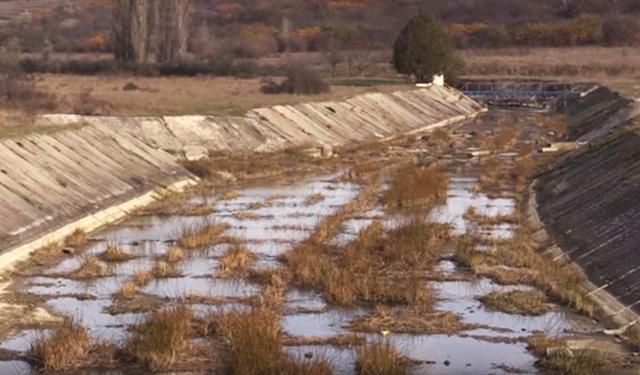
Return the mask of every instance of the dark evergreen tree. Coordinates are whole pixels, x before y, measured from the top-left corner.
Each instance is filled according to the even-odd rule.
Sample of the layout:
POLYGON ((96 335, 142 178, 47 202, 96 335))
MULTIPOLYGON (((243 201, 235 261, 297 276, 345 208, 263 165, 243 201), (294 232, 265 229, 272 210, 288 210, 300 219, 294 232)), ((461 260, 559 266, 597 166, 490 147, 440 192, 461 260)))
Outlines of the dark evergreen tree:
POLYGON ((448 81, 454 81, 460 67, 460 62, 456 57, 454 45, 445 28, 431 15, 422 15, 413 17, 401 32, 394 45, 393 64, 396 70, 400 73, 414 76, 418 82, 430 82, 433 76, 437 74, 444 74, 448 81))

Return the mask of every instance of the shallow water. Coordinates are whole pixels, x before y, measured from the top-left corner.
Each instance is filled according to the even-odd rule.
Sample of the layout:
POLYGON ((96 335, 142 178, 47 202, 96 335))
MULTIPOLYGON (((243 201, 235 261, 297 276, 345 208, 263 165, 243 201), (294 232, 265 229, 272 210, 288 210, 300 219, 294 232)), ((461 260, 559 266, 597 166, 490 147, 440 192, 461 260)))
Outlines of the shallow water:
MULTIPOLYGON (((353 184, 332 182, 335 176, 325 176, 290 185, 251 188, 240 191, 236 199, 224 201, 205 196, 206 202, 214 206, 215 212, 206 217, 162 216, 135 217, 94 236, 86 254, 99 255, 111 244, 118 244, 135 258, 123 263, 108 265, 113 276, 87 282, 69 279, 60 275, 76 270, 82 264, 83 256, 68 257, 43 276, 30 278, 25 284, 25 291, 47 298, 46 304, 51 311, 70 316, 88 327, 93 337, 114 342, 121 342, 127 338, 127 328, 144 320, 145 314, 110 315, 107 311, 122 284, 138 271, 151 269, 179 237, 182 229, 207 222, 228 223, 231 227, 226 234, 240 238, 258 258, 256 267, 262 269, 280 267, 278 257, 290 250, 297 243, 309 237, 317 224, 355 198, 359 188, 353 184), (311 205, 305 204, 308 196, 320 193, 325 199, 311 205), (236 213, 252 212, 255 216, 241 221, 236 213), (258 208, 257 203, 264 203, 270 203, 258 208)), ((481 340, 479 336, 497 339, 522 338, 538 331, 560 336, 568 331, 590 330, 590 322, 555 306, 549 313, 539 317, 527 317, 487 311, 477 299, 491 292, 527 287, 502 287, 485 278, 473 282, 461 281, 429 282, 439 298, 436 308, 458 314, 465 323, 482 325, 482 328, 451 336, 435 335, 406 335, 392 334, 385 338, 406 356, 421 363, 414 373, 451 374, 505 373, 496 366, 504 365, 535 373, 534 360, 522 343, 511 344, 481 340)), ((261 288, 244 280, 228 280, 215 277, 222 256, 230 245, 220 244, 196 252, 178 265, 179 276, 153 281, 142 289, 143 293, 163 299, 179 299, 189 293, 204 297, 241 298, 256 296, 261 288)), ((319 293, 294 289, 287 293, 282 321, 283 332, 290 336, 327 338, 338 335, 350 334, 349 325, 352 320, 370 312, 368 308, 339 309, 330 308, 319 293)), ((511 215, 515 208, 514 200, 506 198, 494 199, 472 192, 478 179, 454 176, 451 181, 448 203, 435 209, 428 217, 435 222, 451 224, 455 234, 463 234, 473 228, 464 221, 464 215, 471 206, 482 215, 511 215)), ((355 366, 355 349, 316 345, 285 348, 288 354, 297 357, 308 355, 329 360, 338 374, 352 374, 355 366)), ((386 216, 381 206, 345 221, 341 234, 333 240, 338 243, 348 243, 375 220, 382 220, 387 228, 396 225, 399 218, 386 216)), ((32 339, 42 332, 26 330, 5 341, 0 348, 20 352, 27 350, 32 339)), ((195 313, 202 316, 223 311, 241 311, 249 307, 243 304, 227 302, 216 305, 192 304, 195 313)), ((31 369, 22 362, 0 362, 0 374, 29 374, 31 369)), ((509 225, 482 228, 483 235, 493 238, 508 238, 516 229, 509 225)), ((442 276, 451 277, 463 275, 454 262, 442 260, 438 267, 442 276)), ((370 342, 381 340, 379 335, 365 335, 370 342)), ((94 375, 106 375, 102 372, 87 372, 94 375)))

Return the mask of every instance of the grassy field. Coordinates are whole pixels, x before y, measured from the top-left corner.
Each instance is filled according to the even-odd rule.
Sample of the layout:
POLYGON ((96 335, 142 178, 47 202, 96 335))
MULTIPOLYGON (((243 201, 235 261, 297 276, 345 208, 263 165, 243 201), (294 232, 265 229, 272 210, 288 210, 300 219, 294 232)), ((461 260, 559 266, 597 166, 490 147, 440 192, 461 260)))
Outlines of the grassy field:
MULTIPOLYGON (((244 79, 228 77, 146 77, 130 75, 102 75, 90 76, 42 74, 34 76, 38 89, 55 95, 56 109, 47 112, 129 116, 162 115, 243 115, 246 111, 257 107, 313 101, 338 100, 368 92, 386 92, 411 88, 407 81, 393 72, 389 64, 382 62, 380 56, 385 55, 383 51, 376 53, 376 63, 360 77, 331 77, 331 69, 322 55, 317 53, 299 53, 286 56, 276 56, 255 61, 261 65, 282 66, 287 61, 301 63, 321 72, 331 86, 331 93, 309 96, 285 95, 267 95, 259 91, 264 82, 261 78, 244 79)), ((463 78, 494 79, 539 79, 572 82, 597 82, 608 86, 629 97, 640 97, 640 48, 619 48, 585 47, 581 48, 528 48, 464 50, 459 53, 464 63, 463 78)), ((3 127, 15 127, 18 132, 23 132, 22 125, 31 123, 35 112, 0 109, 0 122, 3 127)), ((346 67, 340 66, 338 71, 344 71, 346 67)))
POLYGON ((580 81, 599 82, 613 88, 625 95, 640 97, 640 48, 625 47, 617 48, 592 47, 574 48, 527 48, 466 50, 461 52, 461 56, 465 64, 464 72, 465 76, 473 78, 536 79, 560 80, 573 82, 580 81))
POLYGON ((291 104, 308 101, 336 100, 367 92, 380 91, 386 92, 411 87, 401 81, 338 81, 331 88, 331 92, 327 94, 308 96, 284 95, 266 95, 260 92, 261 79, 243 79, 216 77, 196 77, 192 78, 180 77, 163 78, 158 77, 106 76, 41 75, 36 78, 38 88, 55 94, 59 101, 58 112, 75 112, 82 94, 89 92, 91 100, 106 114, 131 115, 170 115, 191 114, 214 115, 241 115, 251 108, 281 104, 291 104), (130 91, 123 89, 130 82, 138 88, 130 91))

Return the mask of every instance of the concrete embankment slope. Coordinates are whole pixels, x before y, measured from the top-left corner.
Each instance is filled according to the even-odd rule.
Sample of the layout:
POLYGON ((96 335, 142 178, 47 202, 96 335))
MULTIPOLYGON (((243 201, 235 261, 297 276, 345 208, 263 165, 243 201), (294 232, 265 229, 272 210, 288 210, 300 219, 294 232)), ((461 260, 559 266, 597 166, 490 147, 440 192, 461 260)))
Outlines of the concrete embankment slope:
POLYGON ((389 94, 367 94, 339 102, 312 103, 257 109, 250 112, 244 117, 216 117, 196 116, 129 118, 58 115, 41 116, 40 124, 60 125, 60 130, 47 134, 36 134, 21 138, 0 140, 0 268, 47 242, 61 239, 75 228, 93 229, 120 219, 131 210, 154 201, 153 189, 157 187, 180 187, 193 182, 193 176, 181 167, 173 153, 179 157, 193 147, 213 151, 275 151, 291 147, 309 145, 339 145, 388 137, 421 129, 445 125, 477 115, 484 108, 453 89, 431 86, 425 89, 389 94))
POLYGON ((247 151, 268 152, 301 145, 324 145, 333 146, 384 138, 432 126, 444 125, 453 121, 458 121, 478 113, 483 107, 457 91, 446 87, 432 86, 424 89, 387 94, 375 93, 362 95, 338 102, 307 103, 295 105, 286 105, 254 109, 243 117, 182 116, 124 118, 58 115, 42 116, 40 124, 61 125, 83 122, 90 124, 109 125, 128 132, 150 145, 178 154, 194 146, 202 146, 211 151, 247 151))
POLYGON ((640 103, 622 98, 606 89, 602 88, 568 105, 570 135, 571 139, 589 142, 578 149, 562 157, 540 176, 536 185, 539 214, 553 240, 559 245, 572 260, 579 264, 600 293, 608 293, 622 303, 621 309, 611 313, 626 313, 628 309, 640 313, 640 120, 628 120, 639 112, 640 103))
POLYGON ((83 216, 90 215, 106 207, 140 195, 157 186, 168 186, 178 181, 191 178, 190 174, 176 163, 176 159, 167 153, 153 148, 126 133, 117 132, 105 126, 82 126, 47 134, 35 134, 19 139, 7 139, 0 141, 0 245, 5 249, 38 235, 71 222, 83 216))

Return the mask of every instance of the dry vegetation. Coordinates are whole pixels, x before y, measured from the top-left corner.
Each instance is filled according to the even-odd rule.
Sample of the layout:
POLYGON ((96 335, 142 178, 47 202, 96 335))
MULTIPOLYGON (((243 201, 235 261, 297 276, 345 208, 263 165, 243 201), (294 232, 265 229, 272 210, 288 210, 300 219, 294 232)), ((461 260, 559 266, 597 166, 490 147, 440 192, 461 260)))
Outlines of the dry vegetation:
POLYGON ((342 247, 334 247, 323 244, 306 243, 284 257, 293 275, 293 281, 300 286, 321 290, 328 302, 343 305, 351 305, 357 302, 400 304, 413 304, 430 302, 432 298, 431 294, 423 279, 419 275, 419 271, 428 269, 438 257, 443 244, 448 238, 448 227, 429 223, 416 217, 385 233, 380 224, 375 224, 361 232, 356 240, 342 247))
POLYGON ((192 349, 191 326, 193 319, 193 315, 190 309, 184 306, 176 306, 153 313, 144 323, 134 327, 132 335, 126 345, 127 351, 139 362, 153 371, 169 369, 181 356, 186 354, 192 349))
POLYGON ((175 264, 180 262, 184 259, 185 255, 183 250, 181 248, 177 247, 174 247, 170 248, 165 257, 165 262, 171 264, 175 264))
POLYGON ((37 367, 47 371, 64 371, 74 369, 83 365, 88 352, 93 346, 92 341, 86 328, 74 321, 67 318, 62 325, 53 330, 50 336, 45 336, 37 338, 31 345, 29 353, 29 358, 35 363, 37 367))
POLYGON ((256 259, 255 255, 244 247, 243 245, 238 244, 231 247, 223 256, 221 260, 220 270, 217 274, 218 277, 225 278, 230 278, 234 277, 239 278, 245 275, 254 264, 256 259))
POLYGON ((37 84, 38 89, 48 93, 56 93, 58 97, 58 110, 68 112, 78 102, 81 94, 92 88, 91 95, 94 99, 108 104, 112 114, 125 115, 172 115, 191 114, 214 115, 241 115, 252 108, 282 104, 293 104, 310 101, 323 101, 347 97, 374 91, 390 92, 405 87, 401 82, 396 85, 383 85, 376 87, 331 86, 331 93, 309 96, 301 96, 289 94, 267 95, 260 92, 262 84, 261 79, 248 79, 213 77, 177 77, 167 78, 116 76, 74 76, 50 75, 40 75, 37 84), (124 85, 133 81, 139 90, 123 90, 124 85))
POLYGON ((519 284, 528 284, 536 287, 556 299, 564 302, 573 308, 586 314, 592 316, 595 310, 593 302, 588 299, 583 289, 584 277, 569 265, 545 255, 539 253, 532 247, 530 235, 522 228, 509 240, 495 244, 495 251, 487 252, 475 251, 473 238, 466 238, 457 242, 456 259, 461 265, 468 267, 476 273, 482 273, 492 276, 501 272, 499 268, 494 268, 493 272, 484 266, 503 266, 510 267, 507 277, 513 281, 517 280, 519 284))
POLYGON ((460 317, 453 313, 449 312, 443 312, 435 310, 428 305, 423 305, 402 309, 396 309, 388 307, 377 307, 375 311, 361 318, 355 320, 351 325, 351 329, 357 332, 378 333, 413 334, 440 335, 452 335, 464 330, 471 329, 475 327, 463 323, 460 317))
POLYGON ((596 348, 590 348, 573 350, 568 347, 566 341, 551 338, 545 335, 538 334, 529 338, 528 343, 528 350, 540 359, 538 365, 541 370, 546 374, 587 375, 595 375, 611 372, 605 368, 608 359, 610 362, 613 358, 608 358, 596 348))
POLYGON ((192 227, 183 229, 181 237, 178 242, 179 246, 186 250, 198 249, 216 244, 222 237, 229 227, 229 225, 224 223, 219 224, 217 223, 208 223, 198 227, 192 227))
POLYGON ((65 246, 71 247, 74 248, 80 248, 84 247, 87 243, 88 239, 86 232, 80 229, 76 229, 74 232, 65 239, 65 246))
POLYGON ((136 296, 138 292, 138 285, 133 281, 129 281, 123 284, 118 292, 118 297, 127 300, 131 300, 136 297, 136 296))
POLYGON ((420 207, 427 210, 446 200, 449 179, 447 175, 439 170, 437 167, 417 168, 414 166, 410 166, 397 171, 394 175, 389 188, 386 192, 384 198, 384 202, 387 207, 394 208, 403 208, 420 207))
POLYGON ((357 349, 356 372, 359 375, 402 375, 407 374, 409 365, 407 360, 400 355, 390 343, 384 342, 365 345, 357 349))
POLYGON ((129 254, 124 251, 121 246, 113 244, 108 246, 105 251, 100 257, 103 261, 108 262, 116 263, 121 262, 125 262, 132 259, 132 255, 129 254))
POLYGON ((639 71, 636 62, 640 55, 640 50, 636 48, 572 47, 574 48, 523 48, 501 49, 467 50, 461 53, 465 61, 465 74, 478 76, 542 77, 555 78, 578 78, 583 77, 593 79, 621 76, 637 76, 639 71))
POLYGON ((138 287, 143 287, 145 286, 151 281, 152 277, 151 273, 147 271, 141 270, 136 272, 135 272, 132 278, 133 283, 138 287))
POLYGON ((291 359, 284 353, 281 335, 280 320, 279 316, 266 310, 255 310, 247 313, 230 313, 219 318, 219 328, 222 335, 229 344, 232 352, 232 370, 234 374, 242 375, 265 374, 291 374, 328 375, 332 373, 332 369, 327 363, 317 360, 291 359))
POLYGON ((179 276, 179 273, 175 267, 175 266, 164 261, 158 261, 156 263, 151 271, 151 275, 155 278, 158 279, 171 278, 179 276))
POLYGON ((321 202, 325 200, 325 198, 322 194, 318 193, 310 195, 306 198, 304 203, 307 207, 308 206, 314 205, 321 202))
POLYGON ((111 273, 106 265, 100 262, 97 258, 93 257, 87 257, 78 269, 69 276, 72 278, 82 280, 101 278, 106 277, 111 275, 111 273))
POLYGON ((540 291, 532 290, 534 291, 515 291, 500 293, 502 292, 494 292, 480 298, 483 304, 490 309, 511 314, 528 315, 542 315, 549 312, 550 308, 546 296, 540 291))

